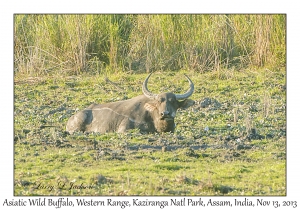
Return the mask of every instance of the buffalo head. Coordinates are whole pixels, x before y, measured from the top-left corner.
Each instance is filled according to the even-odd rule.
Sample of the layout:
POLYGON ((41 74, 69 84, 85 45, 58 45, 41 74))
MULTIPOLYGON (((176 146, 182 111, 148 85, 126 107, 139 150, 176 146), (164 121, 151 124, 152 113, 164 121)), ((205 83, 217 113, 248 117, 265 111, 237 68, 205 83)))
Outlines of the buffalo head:
POLYGON ((142 87, 143 94, 151 100, 145 104, 144 108, 152 114, 155 126, 158 132, 166 132, 170 131, 173 132, 175 127, 174 119, 176 115, 178 108, 185 109, 189 107, 194 104, 194 100, 188 99, 193 93, 194 89, 194 84, 186 74, 185 76, 189 82, 190 87, 188 91, 184 94, 164 93, 158 94, 154 94, 149 91, 147 86, 148 80, 151 75, 150 73, 145 80, 142 87), (184 101, 178 101, 182 99, 184 101))

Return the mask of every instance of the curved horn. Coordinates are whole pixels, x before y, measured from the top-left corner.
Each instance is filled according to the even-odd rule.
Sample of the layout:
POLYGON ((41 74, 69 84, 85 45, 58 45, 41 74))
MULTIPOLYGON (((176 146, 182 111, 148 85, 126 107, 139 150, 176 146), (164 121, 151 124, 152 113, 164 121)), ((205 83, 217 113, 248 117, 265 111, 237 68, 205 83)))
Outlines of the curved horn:
POLYGON ((154 94, 149 91, 147 87, 148 80, 150 77, 152 73, 150 73, 144 81, 143 83, 142 90, 143 94, 147 97, 151 99, 155 99, 157 96, 157 94, 154 94))
POLYGON ((188 79, 190 87, 188 91, 186 93, 182 94, 175 94, 177 100, 181 100, 185 99, 189 97, 193 94, 194 89, 194 85, 190 78, 185 74, 184 74, 187 79, 188 79))

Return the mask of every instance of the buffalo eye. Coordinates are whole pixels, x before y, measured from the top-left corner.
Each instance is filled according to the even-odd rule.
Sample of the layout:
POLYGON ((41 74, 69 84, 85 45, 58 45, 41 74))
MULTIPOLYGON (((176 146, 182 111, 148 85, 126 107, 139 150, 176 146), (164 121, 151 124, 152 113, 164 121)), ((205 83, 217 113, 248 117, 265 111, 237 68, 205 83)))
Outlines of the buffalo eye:
POLYGON ((165 101, 165 98, 159 98, 158 102, 161 103, 165 101))

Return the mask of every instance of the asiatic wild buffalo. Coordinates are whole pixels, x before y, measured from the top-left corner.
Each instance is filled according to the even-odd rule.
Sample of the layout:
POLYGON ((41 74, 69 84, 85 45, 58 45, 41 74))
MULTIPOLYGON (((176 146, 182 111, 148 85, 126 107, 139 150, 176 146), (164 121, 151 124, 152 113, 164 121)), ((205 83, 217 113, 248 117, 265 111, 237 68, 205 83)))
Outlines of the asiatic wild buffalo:
POLYGON ((165 93, 157 94, 151 93, 148 89, 147 84, 151 74, 149 74, 143 83, 142 88, 143 95, 138 96, 127 100, 102 104, 92 104, 87 108, 75 114, 68 120, 66 128, 67 132, 72 133, 76 131, 105 133, 108 132, 124 132, 130 129, 138 129, 142 132, 150 133, 157 132, 174 132, 175 126, 174 119, 178 108, 185 109, 193 105, 195 102, 189 98, 193 93, 194 89, 194 85, 190 78, 185 75, 189 83, 189 88, 187 92, 183 94, 165 93))

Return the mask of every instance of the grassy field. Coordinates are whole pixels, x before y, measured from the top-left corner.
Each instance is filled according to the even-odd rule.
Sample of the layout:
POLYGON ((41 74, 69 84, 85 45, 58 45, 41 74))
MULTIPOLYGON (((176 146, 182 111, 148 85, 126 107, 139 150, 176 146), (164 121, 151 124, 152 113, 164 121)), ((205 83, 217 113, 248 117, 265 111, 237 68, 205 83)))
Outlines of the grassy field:
POLYGON ((282 195, 286 194, 286 69, 262 69, 228 70, 219 70, 201 73, 191 72, 155 72, 149 82, 149 89, 154 92, 181 92, 187 89, 188 85, 182 74, 187 73, 195 83, 195 91, 191 98, 196 101, 195 105, 184 111, 178 111, 176 119, 177 128, 173 134, 169 133, 142 135, 136 130, 123 134, 110 133, 101 135, 78 133, 71 135, 65 134, 65 128, 68 118, 77 111, 83 109, 93 102, 102 103, 130 98, 141 94, 141 85, 147 74, 118 73, 109 75, 109 79, 117 84, 118 88, 106 82, 103 75, 59 76, 49 76, 29 77, 15 76, 14 95, 14 178, 15 182, 14 195, 21 195, 282 195))

